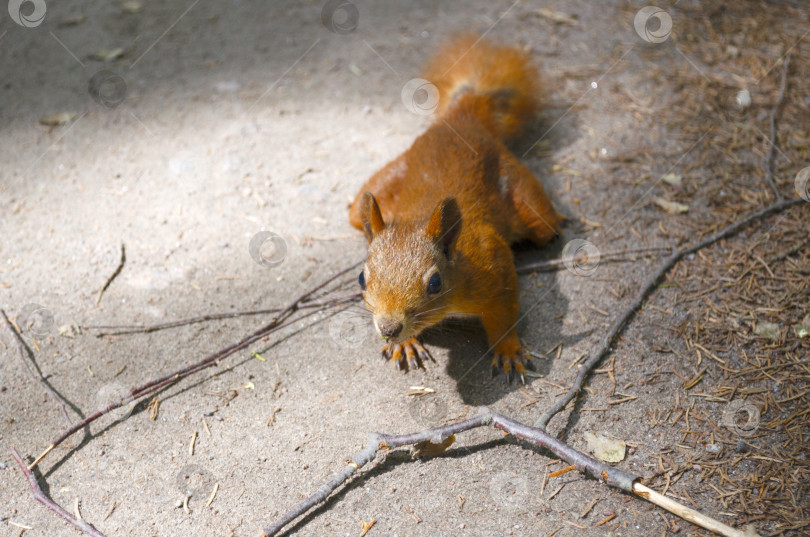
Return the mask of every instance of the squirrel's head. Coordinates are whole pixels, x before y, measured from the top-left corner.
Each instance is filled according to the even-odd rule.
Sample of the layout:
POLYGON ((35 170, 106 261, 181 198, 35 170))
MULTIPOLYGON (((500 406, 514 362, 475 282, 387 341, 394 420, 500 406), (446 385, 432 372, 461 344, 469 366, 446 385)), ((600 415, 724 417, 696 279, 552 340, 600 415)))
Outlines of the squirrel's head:
POLYGON ((460 209, 454 198, 449 197, 440 201, 427 222, 384 222, 378 203, 371 193, 366 192, 361 199, 360 216, 369 246, 367 261, 358 279, 366 306, 372 314, 375 326, 381 336, 392 343, 398 343, 417 335, 424 329, 443 320, 449 312, 454 282, 451 269, 455 255, 454 248, 462 226, 460 209))

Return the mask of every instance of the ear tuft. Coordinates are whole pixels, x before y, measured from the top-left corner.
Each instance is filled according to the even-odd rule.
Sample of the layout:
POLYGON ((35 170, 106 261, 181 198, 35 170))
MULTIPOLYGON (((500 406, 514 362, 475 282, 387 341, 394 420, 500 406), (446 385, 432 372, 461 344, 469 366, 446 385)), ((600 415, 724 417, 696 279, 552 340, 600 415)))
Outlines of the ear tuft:
POLYGON ((369 192, 365 192, 362 197, 359 211, 362 224, 368 242, 371 243, 374 237, 385 228, 385 224, 383 220, 379 206, 374 196, 369 192))
POLYGON ((431 240, 442 249, 446 256, 449 256, 450 250, 458 237, 461 230, 462 220, 461 213, 457 201, 452 197, 447 197, 440 201, 429 221, 426 229, 426 233, 431 240))

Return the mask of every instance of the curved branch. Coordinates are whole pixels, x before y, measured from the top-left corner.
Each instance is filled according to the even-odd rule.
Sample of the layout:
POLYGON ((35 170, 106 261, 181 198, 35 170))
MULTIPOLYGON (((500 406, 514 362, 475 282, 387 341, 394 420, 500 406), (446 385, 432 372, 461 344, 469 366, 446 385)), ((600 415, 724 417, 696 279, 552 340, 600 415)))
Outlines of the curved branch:
POLYGON ((220 360, 245 348, 283 326, 285 321, 295 312, 299 309, 301 303, 313 294, 338 278, 357 267, 359 262, 338 272, 304 293, 284 307, 273 320, 239 341, 224 348, 208 356, 201 361, 149 382, 141 386, 131 388, 127 396, 121 400, 112 403, 105 408, 91 415, 69 428, 54 439, 48 447, 28 468, 33 468, 56 447, 76 432, 102 416, 113 410, 160 389, 196 372, 218 364, 220 360))
POLYGON ((330 494, 345 482, 361 468, 375 459, 378 452, 399 447, 423 443, 440 444, 443 452, 452 442, 451 435, 487 425, 491 425, 550 451, 579 471, 611 486, 637 495, 652 502, 689 521, 717 532, 728 537, 756 537, 756 532, 745 533, 682 505, 638 483, 639 477, 604 463, 576 450, 540 428, 531 427, 482 407, 479 415, 464 421, 411 434, 395 435, 380 433, 370 433, 365 447, 351 458, 346 466, 313 494, 301 502, 263 530, 264 537, 274 537, 287 525, 327 499, 330 494))
POLYGON ((33 492, 34 498, 62 518, 80 530, 94 537, 104 537, 106 536, 93 526, 85 521, 75 517, 69 513, 63 508, 48 497, 41 489, 35 477, 16 451, 13 447, 10 449, 12 456, 28 481, 33 492))
POLYGON ((780 201, 752 214, 741 220, 732 224, 690 247, 676 251, 650 276, 629 305, 613 323, 604 339, 588 360, 583 363, 571 388, 540 416, 534 423, 534 427, 546 428, 550 420, 568 405, 582 389, 584 382, 594 368, 602 361, 616 341, 629 321, 641 307, 643 302, 657 287, 659 282, 683 257, 693 253, 735 233, 741 229, 769 215, 780 212, 795 205, 803 203, 804 199, 797 199, 780 201))

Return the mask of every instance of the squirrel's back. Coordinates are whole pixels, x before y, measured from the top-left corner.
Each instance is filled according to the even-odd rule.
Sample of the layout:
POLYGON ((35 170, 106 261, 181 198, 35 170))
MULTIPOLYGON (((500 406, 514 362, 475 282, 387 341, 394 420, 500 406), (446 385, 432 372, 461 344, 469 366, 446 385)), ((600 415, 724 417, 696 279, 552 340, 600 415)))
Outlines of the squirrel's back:
POLYGON ((351 224, 361 230, 360 201, 364 190, 375 194, 385 221, 424 221, 430 216, 437 201, 446 197, 454 198, 465 216, 462 234, 466 235, 481 226, 490 226, 508 243, 528 238, 541 244, 553 236, 560 220, 536 178, 511 154, 504 142, 518 135, 538 110, 539 77, 528 55, 518 48, 501 45, 469 35, 461 35, 442 47, 428 64, 423 76, 438 89, 439 97, 432 126, 415 140, 411 147, 370 179, 352 203, 349 214, 351 224))

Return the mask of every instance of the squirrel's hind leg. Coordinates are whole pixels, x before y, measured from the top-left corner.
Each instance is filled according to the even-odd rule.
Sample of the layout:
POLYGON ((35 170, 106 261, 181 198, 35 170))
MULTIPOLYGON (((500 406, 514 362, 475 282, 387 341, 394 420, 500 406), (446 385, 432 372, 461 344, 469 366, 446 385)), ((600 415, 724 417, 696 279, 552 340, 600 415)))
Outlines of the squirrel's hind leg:
POLYGON ((561 229, 562 219, 553 206, 540 181, 524 166, 510 154, 503 162, 503 173, 510 178, 512 198, 512 203, 517 214, 518 240, 527 239, 539 245, 547 243, 555 237, 561 229))

